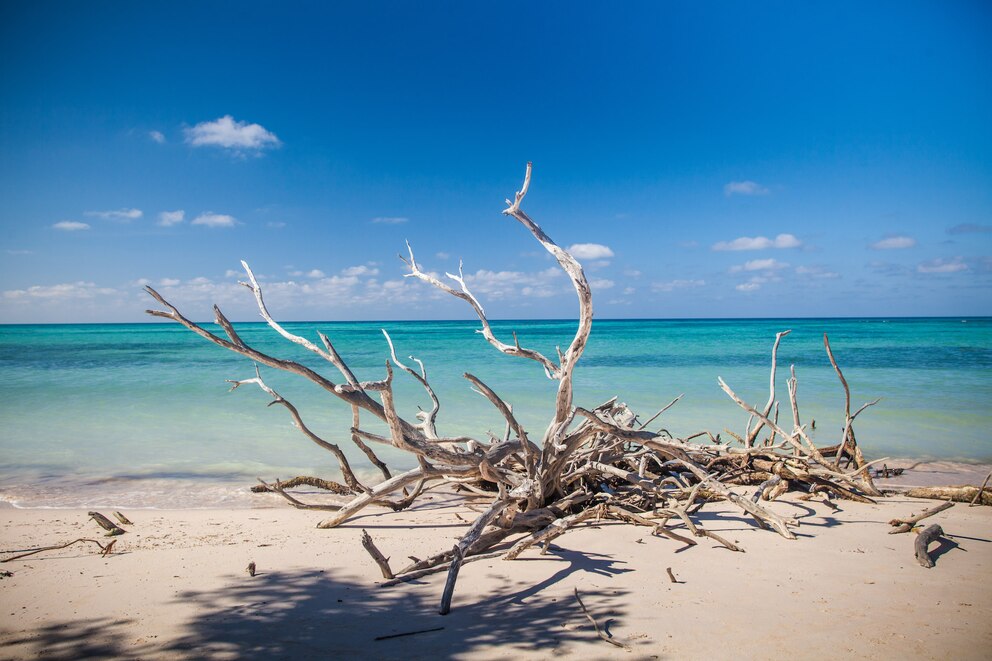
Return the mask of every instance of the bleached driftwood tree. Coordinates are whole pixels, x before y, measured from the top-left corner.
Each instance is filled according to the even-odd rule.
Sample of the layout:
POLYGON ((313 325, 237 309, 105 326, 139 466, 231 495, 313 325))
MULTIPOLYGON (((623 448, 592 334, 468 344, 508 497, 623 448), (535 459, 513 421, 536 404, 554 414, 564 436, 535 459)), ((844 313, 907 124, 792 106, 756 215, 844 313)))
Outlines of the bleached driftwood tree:
POLYGON ((695 536, 708 536, 734 551, 740 548, 703 527, 695 513, 710 500, 728 500, 758 524, 792 540, 797 522, 760 504, 793 487, 812 494, 868 501, 876 492, 852 430, 856 414, 850 414, 850 392, 824 335, 825 348, 846 392, 845 428, 839 443, 832 448, 817 448, 800 420, 794 369, 788 385, 792 424, 779 424, 775 386, 777 350, 787 331, 777 335, 772 351, 769 400, 761 409, 744 402, 721 378, 719 385, 750 416, 744 436, 733 435, 738 443, 722 443, 710 434, 706 443, 691 442, 705 433, 684 439, 646 429, 658 414, 645 422, 616 398, 589 409, 573 403, 573 377, 588 342, 593 320, 592 293, 580 263, 557 244, 520 208, 532 181, 529 163, 522 187, 503 213, 517 220, 554 257, 573 285, 579 304, 578 326, 570 345, 553 358, 521 345, 514 334, 512 345, 497 338, 478 299, 471 292, 462 273, 446 274, 451 285, 421 269, 408 243, 407 274, 467 302, 479 318, 482 336, 500 353, 534 361, 557 386, 555 405, 544 433, 528 433, 513 414, 512 406, 474 374, 464 374, 474 389, 491 403, 507 423, 503 438, 443 437, 436 427, 439 403, 420 360, 416 369, 398 360, 391 338, 383 331, 389 355, 381 381, 359 381, 324 333, 317 333, 320 345, 289 332, 270 316, 259 284, 248 265, 242 262, 261 316, 279 335, 324 359, 341 375, 338 381, 296 362, 268 355, 247 344, 216 305, 215 318, 227 337, 217 335, 190 320, 151 287, 145 288, 166 310, 149 310, 148 314, 176 321, 202 337, 256 362, 255 377, 231 382, 234 387, 255 384, 287 410, 302 434, 337 457, 344 484, 311 477, 265 486, 283 495, 296 507, 335 511, 317 527, 334 528, 372 504, 399 509, 410 506, 425 490, 447 485, 490 501, 455 546, 394 573, 369 540, 366 545, 392 584, 438 571, 448 570, 440 611, 447 613, 460 566, 475 559, 501 557, 510 561, 532 546, 544 544, 588 519, 611 519, 651 528, 653 533, 695 545, 694 541, 670 528, 683 526, 695 536), (352 408, 350 439, 382 473, 383 481, 373 485, 359 480, 339 446, 315 434, 298 409, 265 383, 256 365, 296 373, 352 408), (433 406, 408 420, 397 411, 393 393, 394 366, 423 386, 433 406), (334 505, 305 503, 285 490, 299 481, 351 498, 334 505), (413 455, 417 466, 394 476, 376 454, 373 445, 388 445, 413 455), (361 424, 363 414, 385 423, 389 435, 374 434, 361 424), (734 487, 747 484, 760 486, 751 497, 734 487))

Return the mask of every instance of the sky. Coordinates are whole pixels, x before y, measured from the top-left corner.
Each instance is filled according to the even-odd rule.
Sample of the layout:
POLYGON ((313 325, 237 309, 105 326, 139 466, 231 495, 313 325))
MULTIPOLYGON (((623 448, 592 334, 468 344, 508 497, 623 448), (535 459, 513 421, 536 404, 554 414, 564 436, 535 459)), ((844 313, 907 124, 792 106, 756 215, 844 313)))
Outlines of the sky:
POLYGON ((533 180, 523 207, 548 234, 581 261, 593 288, 595 314, 602 318, 992 316, 992 5, 986 2, 541 2, 281 2, 11 2, 0 3, 0 323, 144 321, 150 284, 194 319, 210 319, 215 302, 234 320, 259 319, 239 261, 247 260, 262 284, 271 313, 284 320, 462 319, 473 315, 465 304, 403 274, 407 240, 423 269, 441 275, 463 266, 466 282, 492 318, 570 318, 578 308, 568 280, 524 228, 501 212, 533 161, 533 180))

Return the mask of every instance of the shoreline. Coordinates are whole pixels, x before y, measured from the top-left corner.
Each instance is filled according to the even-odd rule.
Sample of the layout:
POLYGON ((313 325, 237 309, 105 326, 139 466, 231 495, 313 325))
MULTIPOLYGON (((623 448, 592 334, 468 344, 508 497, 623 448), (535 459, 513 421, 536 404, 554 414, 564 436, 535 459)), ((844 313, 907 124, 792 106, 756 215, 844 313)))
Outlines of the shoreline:
MULTIPOLYGON (((487 560, 465 566, 460 575, 450 616, 436 614, 444 573, 391 588, 376 587, 384 579, 358 540, 365 529, 396 568, 410 555, 425 557, 452 544, 476 515, 465 503, 439 492, 412 509, 394 513, 376 509, 330 531, 314 528, 323 513, 292 509, 287 505, 250 509, 124 511, 135 524, 118 540, 117 553, 105 558, 80 545, 2 564, 5 618, 0 630, 3 658, 75 658, 88 655, 121 658, 296 658, 319 655, 392 659, 618 658, 721 658, 732 649, 739 658, 799 657, 864 658, 867 648, 889 658, 983 658, 992 643, 992 508, 959 504, 926 521, 940 524, 948 537, 935 549, 936 567, 924 570, 913 557, 913 534, 889 535, 888 519, 909 516, 935 504, 897 494, 871 505, 840 501, 838 512, 817 501, 801 502, 793 494, 768 505, 800 521, 795 542, 760 529, 726 502, 706 505, 707 527, 740 545, 746 553, 734 553, 706 540, 690 548, 637 526, 590 522, 555 540, 547 556, 533 548, 515 561, 487 560), (632 652, 601 641, 575 601, 575 589, 593 617, 632 652), (245 573, 249 561, 258 565, 254 578, 245 573), (671 583, 665 568, 670 566, 679 583, 671 583)), ((104 540, 84 509, 1 509, 2 550, 24 549, 86 537, 104 540)))
MULTIPOLYGON (((277 495, 252 493, 249 488, 255 484, 253 479, 206 477, 199 479, 179 479, 154 477, 132 477, 126 480, 85 480, 80 485, 67 484, 61 479, 57 479, 58 491, 54 493, 32 486, 0 485, 0 510, 50 510, 99 508, 141 511, 191 510, 265 509, 285 504, 285 500, 277 495), (80 496, 80 487, 93 494, 80 496), (199 491, 194 495, 183 495, 194 490, 199 491), (116 489, 107 489, 114 484, 116 489)), ((897 458, 883 462, 890 468, 901 468, 906 471, 900 476, 877 480, 879 488, 897 490, 919 487, 971 484, 977 487, 992 470, 992 462, 975 462, 955 460, 922 460, 897 458)), ((364 479, 376 476, 371 470, 359 470, 360 476, 364 479)))

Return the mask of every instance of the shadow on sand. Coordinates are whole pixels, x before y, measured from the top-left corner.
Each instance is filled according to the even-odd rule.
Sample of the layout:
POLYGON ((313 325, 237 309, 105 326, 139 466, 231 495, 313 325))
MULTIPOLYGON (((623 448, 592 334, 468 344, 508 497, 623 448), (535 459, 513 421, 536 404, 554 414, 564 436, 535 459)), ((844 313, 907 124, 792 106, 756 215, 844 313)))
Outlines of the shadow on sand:
MULTIPOLYGON (((440 616, 437 611, 444 574, 431 577, 429 585, 414 583, 384 589, 329 570, 275 571, 231 579, 224 588, 214 591, 190 590, 175 597, 190 607, 195 617, 171 635, 140 635, 145 626, 128 620, 78 620, 37 630, 28 638, 6 641, 23 652, 49 659, 106 658, 210 658, 243 659, 356 658, 385 659, 512 658, 538 653, 541 658, 571 653, 572 643, 591 642, 602 658, 625 652, 600 640, 569 591, 546 589, 579 572, 592 574, 595 581, 628 571, 619 560, 555 548, 544 558, 517 562, 550 562, 548 578, 533 584, 514 579, 492 563, 483 562, 467 569, 489 577, 494 587, 485 593, 472 592, 471 581, 460 580, 450 615, 440 616)), ((623 589, 579 588, 583 599, 601 626, 619 628, 627 611, 623 589)))

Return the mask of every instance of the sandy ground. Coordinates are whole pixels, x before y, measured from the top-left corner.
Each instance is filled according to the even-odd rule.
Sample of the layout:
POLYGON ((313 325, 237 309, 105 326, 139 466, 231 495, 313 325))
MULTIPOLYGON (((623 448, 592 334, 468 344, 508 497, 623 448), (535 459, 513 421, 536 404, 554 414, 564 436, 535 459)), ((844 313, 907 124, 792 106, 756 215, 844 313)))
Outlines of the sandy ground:
MULTIPOLYGON (((609 523, 589 525, 557 539, 547 556, 531 549, 514 562, 492 560, 466 565, 461 572, 450 616, 437 615, 444 573, 393 588, 380 588, 381 575, 358 541, 364 527, 397 568, 411 555, 423 557, 450 547, 475 515, 467 506, 438 494, 415 509, 398 513, 374 511, 332 531, 314 528, 322 513, 295 510, 277 503, 255 510, 125 511, 134 523, 109 558, 98 556, 93 545, 71 547, 0 565, 13 575, 0 579, 0 658, 163 658, 271 659, 292 658, 459 659, 650 659, 777 658, 988 659, 992 653, 992 508, 959 504, 927 521, 941 524, 948 538, 935 545, 936 568, 923 569, 913 557, 914 534, 889 535, 888 520, 921 511, 933 503, 895 495, 876 505, 841 503, 838 513, 821 503, 789 499, 770 504, 777 512, 800 519, 796 542, 759 529, 727 504, 710 504, 702 511, 702 524, 744 547, 746 553, 733 553, 704 538, 694 547, 651 535, 649 529, 609 523), (601 641, 575 601, 575 588, 596 620, 630 651, 601 641), (250 578, 245 567, 253 560, 258 574, 250 578), (376 637, 422 631, 381 641, 376 637), (680 582, 669 581, 668 566, 680 582)), ((82 536, 105 540, 84 510, 0 510, 0 550, 9 551, 65 542, 82 536)))

